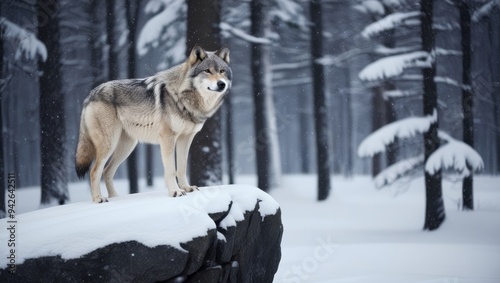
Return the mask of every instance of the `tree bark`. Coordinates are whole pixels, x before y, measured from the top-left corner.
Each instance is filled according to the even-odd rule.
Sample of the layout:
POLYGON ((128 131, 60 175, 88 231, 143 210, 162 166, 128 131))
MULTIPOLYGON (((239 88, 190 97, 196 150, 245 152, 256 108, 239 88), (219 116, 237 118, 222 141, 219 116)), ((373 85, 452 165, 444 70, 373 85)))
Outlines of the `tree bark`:
MULTIPOLYGON (((473 112, 473 98, 471 80, 471 18, 469 5, 467 4, 465 0, 460 0, 459 5, 461 33, 462 53, 462 83, 465 87, 462 90, 463 127, 463 141, 470 146, 474 148, 474 135, 473 112)), ((473 210, 473 178, 472 171, 469 165, 467 165, 471 174, 463 179, 462 193, 463 205, 463 210, 473 210)))
MULTIPOLYGON (((442 197, 441 176, 441 170, 432 175, 424 170, 425 176, 426 198, 426 208, 424 230, 435 230, 445 221, 445 214, 444 205, 442 197)), ((435 37, 433 27, 433 0, 421 0, 421 35, 423 51, 432 54, 435 49, 435 37)), ((423 109, 424 115, 429 116, 437 111, 437 95, 436 84, 434 80, 436 73, 436 67, 434 58, 431 67, 422 69, 423 77, 423 109)), ((428 131, 424 135, 424 153, 425 157, 424 164, 428 161, 429 157, 439 148, 438 129, 438 121, 431 124, 428 131)))
POLYGON ((496 169, 496 173, 500 175, 500 64, 496 63, 500 61, 500 55, 498 51, 500 44, 500 20, 498 16, 491 16, 488 22, 488 27, 491 53, 489 63, 490 71, 492 79, 493 88, 491 92, 491 96, 493 103, 494 130, 495 138, 495 149, 496 153, 495 157, 496 169))
POLYGON ((66 140, 64 104, 64 96, 62 92, 61 61, 59 37, 59 4, 57 0, 43 1, 45 0, 37 0, 38 35, 40 40, 45 44, 48 54, 46 62, 40 59, 38 62, 39 67, 42 74, 39 80, 40 86, 40 116, 41 138, 41 204, 49 204, 54 200, 63 205, 69 198, 67 184, 67 169, 65 144, 66 140))
POLYGON ((325 200, 328 196, 331 190, 330 175, 330 154, 329 150, 330 144, 330 133, 328 123, 328 119, 329 97, 325 91, 324 72, 323 66, 316 61, 323 56, 323 44, 322 11, 321 1, 317 0, 310 0, 309 4, 311 24, 311 61, 313 82, 314 104, 314 111, 316 139, 318 182, 318 200, 325 200))
POLYGON ((99 22, 99 16, 98 12, 101 1, 93 0, 88 3, 87 10, 88 15, 90 23, 89 33, 87 37, 90 48, 90 53, 91 73, 93 82, 92 83, 92 88, 93 88, 104 82, 103 77, 103 54, 102 56, 103 49, 103 45, 99 38, 101 37, 102 30, 100 29, 99 22))
MULTIPOLYGON (((253 84, 254 112, 255 141, 257 173, 258 179, 258 187, 266 192, 273 187, 278 185, 281 172, 277 126, 276 122, 272 84, 271 57, 271 47, 267 44, 255 43, 251 43, 251 55, 252 61, 251 68, 253 84)), ((269 38, 271 31, 271 27, 270 2, 266 0, 255 0, 250 2, 251 18, 251 35, 262 38, 269 38)))
MULTIPOLYGON (((137 23, 139 14, 140 2, 139 0, 126 0, 125 3, 126 14, 128 33, 128 39, 127 58, 128 56, 127 74, 129 78, 136 78, 136 37, 137 23)), ((137 158, 137 150, 138 152, 137 145, 127 159, 127 168, 129 183, 129 190, 130 194, 137 193, 139 192, 138 181, 137 158)))
MULTIPOLYGON (((4 218, 6 214, 5 191, 6 193, 4 166, 4 152, 3 141, 4 137, 3 126, 3 99, 5 83, 4 78, 4 30, 0 26, 0 219, 4 218)), ((2 5, 0 2, 0 16, 2 16, 2 5)))
MULTIPOLYGON (((191 147, 190 174, 190 180, 191 184, 199 186, 217 185, 222 183, 221 122, 221 112, 217 111, 213 116, 206 121, 202 129, 196 136, 191 147)), ((206 50, 213 51, 220 49, 221 45, 219 25, 220 21, 220 2, 188 0, 187 33, 187 44, 186 55, 188 56, 195 44, 198 44, 206 50)))
POLYGON ((115 26, 115 2, 116 1, 112 0, 105 1, 106 5, 106 41, 108 52, 108 80, 114 80, 118 79, 118 55, 116 51, 115 26))
POLYGON ((227 166, 228 180, 229 184, 235 184, 235 177, 234 154, 233 132, 232 121, 232 109, 233 111, 231 100, 231 96, 229 95, 225 98, 226 116, 226 136, 227 158, 227 166))
POLYGON ((154 184, 154 162, 153 149, 153 145, 151 144, 146 144, 145 146, 146 166, 146 176, 147 186, 152 187, 154 184))

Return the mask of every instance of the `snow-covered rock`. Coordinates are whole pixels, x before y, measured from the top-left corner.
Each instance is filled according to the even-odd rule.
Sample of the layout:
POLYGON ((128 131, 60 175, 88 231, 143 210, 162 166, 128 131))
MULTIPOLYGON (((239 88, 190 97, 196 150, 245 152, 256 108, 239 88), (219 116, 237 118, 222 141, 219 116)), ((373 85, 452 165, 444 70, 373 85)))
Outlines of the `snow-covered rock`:
MULTIPOLYGON (((16 257, 16 273, 10 275, 6 248, 0 249, 0 282, 10 282, 60 281, 65 282, 152 282, 168 280, 181 280, 177 282, 195 282, 202 277, 202 282, 272 282, 281 257, 280 243, 283 230, 279 205, 273 198, 258 188, 247 186, 218 186, 205 188, 181 198, 169 198, 165 192, 151 192, 111 198, 108 203, 94 204, 89 201, 49 208, 18 215, 16 221, 15 253, 16 257)), ((0 233, 0 242, 7 243, 8 233, 0 233)), ((9 223, 3 218, 0 225, 5 228, 9 223)))

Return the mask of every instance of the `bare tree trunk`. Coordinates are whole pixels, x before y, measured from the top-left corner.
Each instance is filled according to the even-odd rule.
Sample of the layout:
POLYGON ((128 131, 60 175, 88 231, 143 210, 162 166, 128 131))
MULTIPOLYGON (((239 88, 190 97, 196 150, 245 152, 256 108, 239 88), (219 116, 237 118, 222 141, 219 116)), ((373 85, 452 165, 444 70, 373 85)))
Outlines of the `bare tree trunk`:
MULTIPOLYGON (((4 148, 3 141, 4 137, 3 120, 3 100, 5 83, 4 78, 4 30, 0 26, 0 219, 5 218, 6 214, 5 191, 6 192, 5 188, 6 181, 5 183, 4 162, 4 148)), ((0 16, 2 16, 2 5, 0 2, 0 16)))
MULTIPOLYGON (((278 184, 281 173, 277 127, 273 97, 271 62, 271 47, 267 44, 255 43, 251 43, 251 53, 252 61, 251 68, 253 83, 255 140, 258 186, 262 190, 267 191, 278 184)), ((251 18, 251 34, 257 37, 268 38, 271 31, 270 2, 266 0, 255 0, 250 2, 251 18)))
POLYGON ((145 148, 146 164, 146 176, 147 186, 151 187, 154 183, 154 170, 153 145, 151 144, 146 144, 145 148))
MULTIPOLYGON (((425 176, 426 198, 426 208, 424 230, 435 230, 444 222, 445 216, 444 203, 442 198, 441 175, 441 170, 432 175, 424 170, 425 176)), ((435 38, 433 26, 433 0, 421 0, 421 34, 423 51, 433 54, 435 47, 435 38)), ((437 109, 437 92, 434 78, 436 74, 436 67, 434 59, 431 67, 422 69, 423 77, 423 109, 424 115, 429 116, 433 114, 437 109)), ((431 155, 439 148, 438 129, 438 122, 431 124, 429 130, 424 135, 424 144, 425 148, 424 152, 425 158, 424 165, 431 155)))
MULTIPOLYGON (((128 57, 127 76, 130 78, 136 78, 136 37, 137 23, 139 15, 140 1, 138 0, 126 0, 125 3, 126 14, 128 33, 128 44, 127 53, 128 57)), ((127 167, 129 183, 129 190, 130 194, 137 193, 139 192, 138 183, 137 160, 137 153, 138 149, 136 145, 136 147, 127 158, 127 167)))
MULTIPOLYGON (((373 93, 372 102, 373 107, 372 114, 372 127, 373 131, 377 130, 385 125, 385 103, 383 97, 384 88, 382 84, 372 88, 373 93)), ((372 161, 372 177, 377 176, 381 172, 383 168, 382 159, 382 153, 378 153, 373 156, 372 161)))
POLYGON ((498 16, 492 16, 489 20, 488 24, 490 44, 491 54, 491 60, 489 61, 490 67, 491 76, 493 81, 493 89, 491 93, 493 104, 494 126, 496 156, 495 157, 496 169, 496 173, 500 175, 500 104, 500 65, 497 63, 500 59, 500 55, 498 51, 500 44, 500 20, 498 16))
MULTIPOLYGON (((467 4, 465 0, 461 0, 459 4, 461 32, 462 54, 462 82, 466 87, 462 88, 463 129, 463 141, 470 146, 474 148, 474 135, 473 112, 473 98, 471 80, 471 18, 469 5, 467 4)), ((473 177, 471 168, 467 163, 467 165, 471 174, 463 179, 462 195, 463 201, 463 210, 473 210, 473 177)))
POLYGON ((322 16, 322 9, 320 0, 310 0, 309 4, 311 25, 311 61, 313 82, 314 104, 315 129, 316 133, 317 166, 318 176, 318 200, 325 200, 328 196, 331 190, 330 173, 330 128, 328 125, 328 119, 329 97, 325 91, 324 72, 323 66, 316 61, 323 56, 323 39, 322 16))
POLYGON ((353 157, 354 153, 353 144, 353 131, 354 127, 353 122, 352 99, 351 100, 352 95, 350 85, 351 87, 350 78, 350 73, 348 70, 346 73, 348 85, 349 87, 345 93, 346 104, 345 115, 346 122, 347 126, 345 130, 346 135, 345 140, 346 138, 346 162, 344 176, 347 177, 352 177, 353 173, 353 168, 354 164, 353 157))
POLYGON ((308 121, 309 120, 309 116, 307 112, 308 107, 310 103, 306 102, 300 103, 302 107, 299 110, 299 138, 298 136, 300 148, 301 164, 301 172, 306 174, 311 172, 309 161, 310 148, 309 141, 309 136, 308 132, 310 129, 308 121))
POLYGON ((87 7, 87 11, 90 23, 89 32, 87 38, 88 39, 90 48, 91 74, 93 80, 92 87, 93 88, 100 84, 104 82, 103 73, 103 45, 100 39, 102 32, 99 25, 99 16, 98 14, 99 6, 102 2, 95 0, 93 0, 88 3, 87 7))
MULTIPOLYGON (((190 180, 193 185, 202 186, 214 185, 222 183, 222 162, 221 143, 222 139, 221 132, 221 112, 217 111, 211 118, 206 121, 202 129, 196 136, 191 147, 190 174, 190 180)), ((194 45, 199 44, 205 49, 214 51, 219 49, 221 44, 219 27, 220 19, 220 2, 188 0, 187 33, 187 47, 186 51, 188 55, 194 45)))
POLYGON ((108 52, 108 80, 116 80, 118 77, 118 55, 116 51, 115 26, 115 0, 108 0, 104 3, 106 3, 106 41, 108 52))
POLYGON ((235 184, 235 177, 234 154, 233 134, 232 121, 232 106, 231 95, 229 95, 225 98, 226 116, 226 135, 227 157, 227 166, 228 180, 229 184, 235 184))
POLYGON ((46 62, 40 59, 38 63, 42 74, 40 78, 40 116, 41 138, 41 202, 43 204, 49 204, 54 200, 62 204, 69 199, 67 184, 67 169, 65 144, 66 140, 64 104, 64 96, 62 92, 61 61, 59 37, 59 4, 57 0, 53 0, 48 3, 42 0, 38 0, 36 5, 37 9, 38 27, 38 35, 41 41, 45 44, 48 54, 46 62))

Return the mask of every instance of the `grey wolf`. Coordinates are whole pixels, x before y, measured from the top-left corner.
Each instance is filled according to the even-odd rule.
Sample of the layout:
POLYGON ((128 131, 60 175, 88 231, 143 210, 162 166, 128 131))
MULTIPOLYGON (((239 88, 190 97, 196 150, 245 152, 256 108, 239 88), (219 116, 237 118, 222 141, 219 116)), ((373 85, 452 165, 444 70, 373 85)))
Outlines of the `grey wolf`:
POLYGON ((201 129, 205 121, 214 114, 221 105, 231 86, 232 72, 229 66, 229 49, 224 47, 215 52, 209 52, 196 45, 184 63, 146 78, 117 80, 106 82, 93 89, 83 103, 75 164, 76 172, 79 178, 83 178, 94 161, 90 174, 91 193, 93 202, 100 203, 108 201, 101 195, 100 181, 103 174, 109 198, 117 195, 113 183, 113 178, 119 165, 128 157, 139 141, 160 145, 162 161, 164 168, 164 180, 170 196, 175 197, 182 196, 197 189, 197 187, 189 185, 186 175, 187 162, 189 149, 194 137, 201 129), (176 156, 177 170, 175 164, 174 156, 176 156))

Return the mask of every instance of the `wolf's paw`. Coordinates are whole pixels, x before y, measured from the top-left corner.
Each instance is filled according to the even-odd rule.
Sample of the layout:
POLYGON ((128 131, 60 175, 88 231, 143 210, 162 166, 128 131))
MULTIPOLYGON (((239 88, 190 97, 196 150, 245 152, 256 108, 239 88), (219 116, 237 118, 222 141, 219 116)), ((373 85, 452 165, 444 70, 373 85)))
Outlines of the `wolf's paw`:
POLYGON ((175 190, 173 191, 169 191, 169 195, 172 197, 179 197, 187 195, 185 194, 187 193, 183 190, 175 190))
POLYGON ((93 202, 96 203, 101 203, 108 202, 108 200, 106 198, 102 197, 95 197, 94 199, 93 197, 93 202))
POLYGON ((190 192, 199 191, 198 187, 196 186, 183 186, 182 189, 187 192, 190 192))

